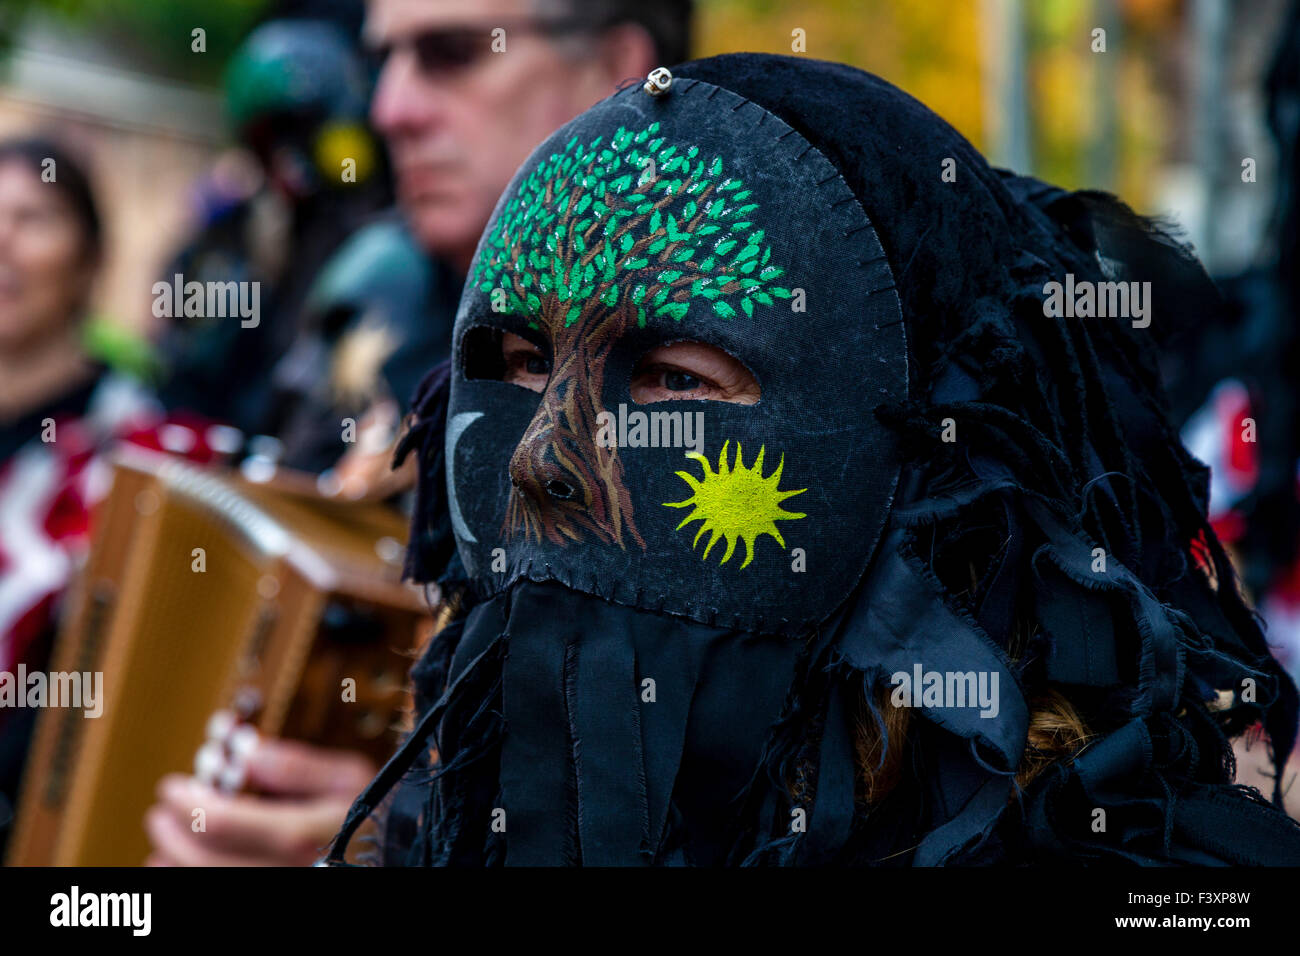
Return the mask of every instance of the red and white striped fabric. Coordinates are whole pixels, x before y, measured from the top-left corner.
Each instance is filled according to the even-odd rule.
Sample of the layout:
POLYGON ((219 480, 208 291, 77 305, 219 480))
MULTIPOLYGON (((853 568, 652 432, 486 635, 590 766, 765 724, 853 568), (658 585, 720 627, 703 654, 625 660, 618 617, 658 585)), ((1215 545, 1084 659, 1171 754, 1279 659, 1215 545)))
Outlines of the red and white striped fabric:
POLYGON ((26 659, 34 641, 56 623, 59 601, 77 568, 84 562, 88 549, 94 508, 107 492, 111 478, 106 454, 119 442, 128 442, 206 462, 213 456, 203 423, 168 419, 144 389, 110 372, 98 382, 83 416, 54 418, 52 428, 24 445, 0 465, 0 671, 13 672, 20 661, 36 668, 45 663, 26 659))

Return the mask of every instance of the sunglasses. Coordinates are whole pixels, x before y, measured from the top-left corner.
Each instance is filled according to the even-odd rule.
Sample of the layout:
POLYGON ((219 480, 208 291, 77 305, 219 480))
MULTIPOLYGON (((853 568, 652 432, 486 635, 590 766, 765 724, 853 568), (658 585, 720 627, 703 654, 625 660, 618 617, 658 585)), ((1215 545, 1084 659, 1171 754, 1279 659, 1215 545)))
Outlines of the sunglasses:
POLYGON ((430 29, 395 43, 369 45, 367 52, 377 72, 394 52, 408 47, 413 50, 420 72, 430 77, 451 75, 469 68, 490 53, 497 38, 493 32, 499 28, 505 30, 505 40, 520 34, 553 37, 575 34, 597 32, 600 28, 591 23, 572 19, 540 20, 535 19, 478 26, 461 25, 430 29))

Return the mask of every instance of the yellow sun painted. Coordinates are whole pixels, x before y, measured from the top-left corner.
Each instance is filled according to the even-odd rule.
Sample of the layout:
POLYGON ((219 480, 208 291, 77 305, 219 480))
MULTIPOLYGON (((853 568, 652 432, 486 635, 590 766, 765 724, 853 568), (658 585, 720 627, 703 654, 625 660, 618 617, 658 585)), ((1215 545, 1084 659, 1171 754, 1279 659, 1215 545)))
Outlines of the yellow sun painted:
POLYGON ((705 532, 711 533, 703 555, 704 560, 719 538, 727 538, 727 547, 720 563, 726 563, 734 552, 738 541, 743 541, 746 547, 746 557, 741 569, 752 563, 755 539, 764 534, 772 535, 783 548, 785 544, 774 522, 802 518, 807 515, 782 510, 781 502, 807 490, 780 491, 778 487, 784 464, 783 455, 775 471, 768 478, 762 475, 765 445, 760 451, 752 467, 745 467, 739 442, 732 465, 728 465, 727 454, 729 442, 725 442, 719 457, 718 470, 714 471, 706 456, 689 452, 687 457, 699 461, 705 472, 700 480, 683 470, 675 473, 691 487, 693 495, 685 501, 662 503, 670 508, 693 507, 675 531, 698 519, 703 522, 692 544, 693 550, 705 532))

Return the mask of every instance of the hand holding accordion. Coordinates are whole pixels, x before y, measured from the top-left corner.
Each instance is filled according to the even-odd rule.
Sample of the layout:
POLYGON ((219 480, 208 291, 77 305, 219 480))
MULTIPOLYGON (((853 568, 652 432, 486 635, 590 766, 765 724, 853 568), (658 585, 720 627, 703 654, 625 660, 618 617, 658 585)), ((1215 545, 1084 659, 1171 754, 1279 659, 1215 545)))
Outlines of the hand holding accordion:
POLYGON ((145 816, 145 828, 154 849, 147 862, 154 865, 211 866, 271 865, 303 866, 313 864, 338 830, 355 795, 369 783, 377 768, 365 755, 352 751, 322 748, 300 742, 261 737, 252 731, 250 749, 239 762, 225 764, 236 769, 243 788, 226 789, 204 780, 202 775, 169 774, 158 783, 158 801, 145 816))
POLYGON ((258 734, 362 754, 339 772, 339 786, 357 793, 358 766, 380 764, 395 748, 399 723, 410 704, 405 679, 415 650, 433 629, 424 594, 400 580, 400 559, 406 530, 404 518, 382 504, 332 501, 305 487, 251 483, 206 472, 172 459, 132 452, 116 460, 113 489, 99 513, 91 554, 54 654, 55 670, 103 671, 105 704, 100 719, 85 719, 81 711, 48 709, 41 715, 24 781, 8 863, 23 865, 139 865, 150 849, 142 821, 164 775, 194 771, 216 786, 214 807, 257 779, 247 766, 258 734), (214 762, 212 744, 219 741, 226 758, 214 762))

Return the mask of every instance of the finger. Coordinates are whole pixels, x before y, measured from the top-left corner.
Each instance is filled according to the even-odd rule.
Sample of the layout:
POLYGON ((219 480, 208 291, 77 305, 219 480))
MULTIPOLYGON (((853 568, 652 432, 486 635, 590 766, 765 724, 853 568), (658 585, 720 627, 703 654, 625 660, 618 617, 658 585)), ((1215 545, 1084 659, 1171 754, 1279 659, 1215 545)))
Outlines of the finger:
POLYGON ((337 832, 351 803, 351 796, 331 795, 305 800, 288 800, 256 795, 225 795, 190 778, 182 777, 165 785, 162 807, 177 825, 192 831, 196 821, 202 820, 202 830, 197 834, 206 845, 228 853, 271 859, 283 865, 306 865, 312 863, 337 832))
POLYGON ((204 834, 195 833, 177 822, 172 814, 164 809, 156 807, 146 813, 145 830, 154 849, 154 856, 167 861, 167 865, 193 867, 198 866, 215 867, 252 866, 264 862, 257 859, 228 853, 215 849, 200 839, 204 834))
POLYGON ((378 498, 387 498, 405 491, 409 490, 415 486, 418 477, 417 460, 416 456, 408 456, 403 463, 395 468, 390 465, 391 457, 385 461, 385 468, 376 481, 372 496, 378 498))
POLYGON ((246 765, 249 785, 268 792, 283 795, 313 795, 336 794, 352 797, 361 792, 374 776, 375 768, 366 756, 353 752, 320 748, 298 742, 263 737, 249 755, 246 765))
POLYGON ((176 797, 183 794, 188 799, 190 795, 188 790, 182 786, 195 779, 191 776, 179 773, 170 773, 163 776, 156 785, 155 792, 157 799, 162 803, 171 805, 176 797))
POLYGON ((351 474, 342 479, 339 496, 347 500, 356 501, 365 498, 371 490, 371 484, 368 476, 360 474, 351 474))

